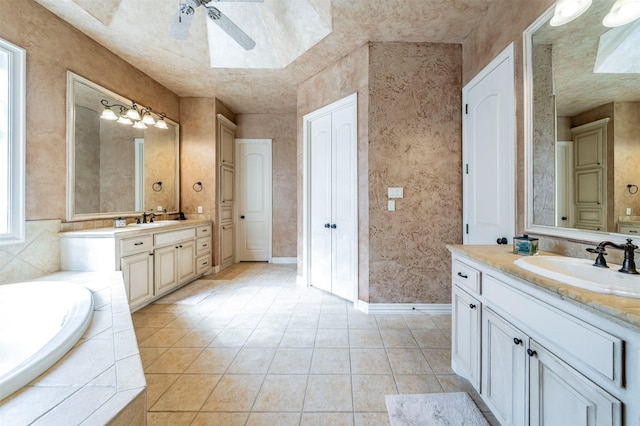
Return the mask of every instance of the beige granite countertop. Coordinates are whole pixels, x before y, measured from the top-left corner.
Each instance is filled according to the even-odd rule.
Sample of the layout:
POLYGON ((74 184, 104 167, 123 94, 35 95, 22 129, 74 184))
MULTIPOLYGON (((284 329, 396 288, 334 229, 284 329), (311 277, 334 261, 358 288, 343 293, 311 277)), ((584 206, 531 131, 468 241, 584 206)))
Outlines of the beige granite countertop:
MULTIPOLYGON (((118 228, 112 227, 91 229, 63 232, 59 233, 59 238, 68 238, 72 237, 76 238, 80 237, 105 238, 112 238, 116 235, 124 234, 133 235, 140 233, 159 232, 176 229, 184 227, 202 225, 211 223, 211 220, 199 219, 187 219, 187 220, 175 222, 173 221, 169 224, 161 226, 140 226, 130 225, 126 227, 118 228)), ((162 223, 162 221, 158 221, 154 223, 162 223)))
MULTIPOLYGON (((453 253, 487 265, 494 268, 507 275, 515 278, 548 292, 556 294, 562 298, 583 306, 593 312, 603 314, 608 318, 634 329, 640 329, 640 298, 631 298, 602 294, 543 277, 539 275, 525 270, 515 265, 514 261, 523 256, 513 254, 511 246, 489 245, 447 245, 448 249, 453 253)), ((556 254, 547 252, 540 252, 540 255, 558 256, 556 254)))

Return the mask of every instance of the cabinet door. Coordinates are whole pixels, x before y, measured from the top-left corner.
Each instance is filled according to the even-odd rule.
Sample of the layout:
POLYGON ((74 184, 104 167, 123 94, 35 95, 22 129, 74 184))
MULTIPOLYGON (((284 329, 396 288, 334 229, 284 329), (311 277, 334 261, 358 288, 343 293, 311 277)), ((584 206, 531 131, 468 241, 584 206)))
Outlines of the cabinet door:
POLYGON ((178 257, 178 285, 188 281, 196 275, 195 252, 196 245, 194 240, 180 243, 177 253, 178 257))
POLYGON ((155 252, 155 275, 154 279, 156 295, 163 293, 176 286, 178 282, 177 277, 178 272, 177 255, 178 247, 173 245, 154 250, 155 252))
POLYGON ((523 333, 489 309, 485 307, 483 311, 482 328, 482 393, 487 404, 500 423, 504 425, 527 425, 526 410, 526 347, 529 338, 523 333))
POLYGON ((223 123, 220 123, 220 154, 221 158, 220 160, 223 165, 227 165, 234 166, 234 159, 235 133, 233 129, 223 123))
POLYGON ((235 236, 234 231, 234 225, 225 225, 221 227, 220 240, 221 241, 220 245, 221 269, 223 269, 233 264, 234 256, 234 240, 235 236))
POLYGON ((474 298, 454 285, 453 297, 452 316, 453 321, 452 336, 452 366, 455 372, 469 380, 476 390, 479 390, 480 354, 480 303, 474 298))
POLYGON ((621 408, 618 400, 560 360, 536 342, 531 340, 529 353, 530 358, 530 425, 587 425, 591 426, 616 425, 621 425, 621 408))
POLYGON ((128 301, 130 305, 134 305, 140 303, 153 296, 153 256, 146 252, 121 258, 121 268, 123 275, 128 301))

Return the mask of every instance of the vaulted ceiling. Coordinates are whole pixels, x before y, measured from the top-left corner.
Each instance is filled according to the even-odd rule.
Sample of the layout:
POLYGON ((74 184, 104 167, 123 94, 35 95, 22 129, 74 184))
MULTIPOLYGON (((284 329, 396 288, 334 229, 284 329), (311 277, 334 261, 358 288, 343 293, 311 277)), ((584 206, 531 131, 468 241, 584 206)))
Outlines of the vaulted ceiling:
POLYGON ((385 42, 419 42, 462 43, 495 0, 265 0, 261 3, 229 2, 210 2, 257 42, 256 50, 245 52, 207 19, 201 7, 197 7, 186 40, 176 40, 169 35, 179 0, 35 0, 41 5, 182 97, 217 97, 236 113, 275 113, 296 112, 296 86, 368 41, 385 42))

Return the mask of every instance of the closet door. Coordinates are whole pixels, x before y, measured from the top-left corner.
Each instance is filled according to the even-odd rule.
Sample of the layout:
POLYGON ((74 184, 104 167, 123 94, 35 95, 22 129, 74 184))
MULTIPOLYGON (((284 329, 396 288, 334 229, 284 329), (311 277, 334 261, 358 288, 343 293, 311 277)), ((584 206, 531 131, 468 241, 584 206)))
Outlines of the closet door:
POLYGON ((332 218, 332 155, 331 151, 332 139, 331 113, 310 122, 310 163, 309 167, 310 181, 310 228, 309 232, 310 244, 310 285, 326 291, 331 292, 332 270, 332 234, 331 230, 332 218))
POLYGON ((354 102, 339 101, 335 107, 320 110, 325 113, 316 115, 308 124, 308 155, 309 199, 308 203, 309 219, 309 284, 351 301, 355 299, 356 293, 355 286, 357 279, 357 203, 356 180, 356 107, 354 102))
POLYGON ((356 274, 356 238, 355 219, 357 214, 355 202, 356 198, 356 178, 355 173, 356 155, 354 135, 358 133, 354 130, 354 106, 350 105, 331 113, 332 125, 332 223, 331 227, 332 241, 332 293, 348 300, 354 300, 354 285, 356 274))

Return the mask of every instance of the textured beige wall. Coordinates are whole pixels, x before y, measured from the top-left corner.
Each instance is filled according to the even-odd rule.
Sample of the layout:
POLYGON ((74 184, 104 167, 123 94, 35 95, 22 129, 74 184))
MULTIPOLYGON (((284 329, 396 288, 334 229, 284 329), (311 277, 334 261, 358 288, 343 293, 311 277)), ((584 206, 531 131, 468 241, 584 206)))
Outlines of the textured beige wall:
POLYGON ((65 218, 66 158, 66 71, 70 70, 126 97, 151 106, 157 111, 164 111, 169 118, 179 121, 179 100, 177 95, 162 86, 143 73, 58 18, 31 0, 1 0, 0 5, 0 14, 3 18, 0 27, 0 37, 9 41, 27 50, 27 109, 26 156, 27 160, 26 187, 26 215, 28 220, 59 218, 65 218))
POLYGON ((298 274, 302 274, 302 251, 303 247, 302 232, 302 210, 303 200, 302 196, 303 168, 302 132, 303 116, 352 94, 357 93, 358 140, 357 144, 358 166, 358 227, 359 299, 369 302, 369 223, 368 170, 368 120, 369 92, 369 45, 366 44, 307 80, 299 84, 297 94, 297 198, 298 274))
MULTIPOLYGON (((218 126, 217 113, 223 114, 232 121, 235 121, 235 115, 225 105, 215 98, 180 98, 180 105, 181 116, 180 179, 181 195, 180 208, 187 216, 213 220, 215 224, 219 223, 217 179, 219 153, 218 142, 218 126), (202 191, 198 192, 194 191, 193 186, 195 182, 202 182, 202 191), (197 213, 197 206, 203 206, 203 214, 197 213)), ((214 227, 214 234, 212 240, 213 265, 217 266, 219 262, 219 238, 216 225, 214 227)))
POLYGON ((614 203, 613 212, 615 219, 626 214, 626 208, 632 208, 631 215, 640 216, 640 192, 632 195, 627 188, 628 184, 640 186, 638 167, 638 161, 640 157, 640 102, 621 102, 614 104, 614 149, 615 153, 614 164, 614 203))
POLYGON ((373 43, 370 50, 369 103, 369 167, 370 273, 369 277, 370 303, 450 303, 450 256, 444 245, 461 242, 461 218, 462 200, 461 177, 461 91, 462 69, 461 45, 450 44, 407 43, 373 43), (387 187, 404 187, 404 198, 396 201, 396 212, 387 211, 387 187))
POLYGON ((236 130, 236 138, 255 139, 272 139, 272 205, 273 228, 272 257, 297 257, 297 235, 296 181, 291 177, 296 176, 296 164, 297 152, 296 137, 297 133, 296 122, 296 114, 238 114, 235 119, 238 126, 236 130))
MULTIPOLYGON (((299 86, 298 93, 298 199, 301 206, 301 169, 302 119, 304 115, 354 92, 358 93, 358 185, 359 221, 359 299, 370 303, 446 303, 450 301, 450 260, 444 244, 460 242, 461 204, 461 115, 460 106, 462 67, 460 46, 419 43, 373 43, 357 50, 299 86), (405 199, 398 200, 396 213, 386 211, 386 189, 391 186, 405 187, 405 199)), ((298 241, 301 241, 301 227, 299 223, 298 241)))
POLYGON ((555 118, 555 103, 553 75, 553 51, 551 45, 535 45, 533 51, 533 84, 534 88, 533 103, 533 156, 534 160, 533 169, 533 220, 535 224, 553 226, 555 222, 555 149, 556 145, 555 118))

